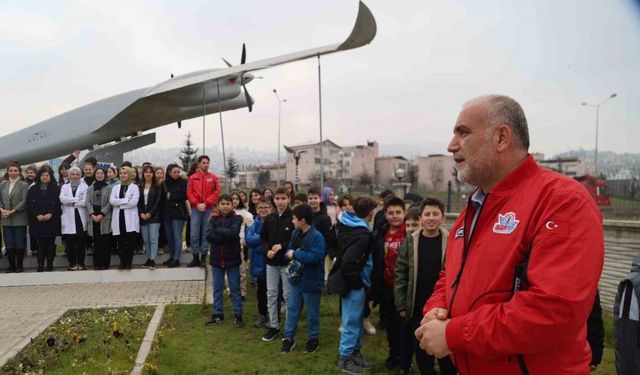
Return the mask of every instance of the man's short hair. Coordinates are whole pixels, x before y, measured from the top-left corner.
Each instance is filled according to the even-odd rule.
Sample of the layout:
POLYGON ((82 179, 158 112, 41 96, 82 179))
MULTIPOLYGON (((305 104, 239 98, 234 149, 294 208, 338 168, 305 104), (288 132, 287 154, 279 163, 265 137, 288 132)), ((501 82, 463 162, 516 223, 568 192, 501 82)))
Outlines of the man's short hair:
POLYGON ((513 133, 515 141, 522 149, 529 150, 530 143, 527 120, 523 110, 519 103, 510 97, 503 95, 486 95, 471 101, 481 100, 487 102, 487 122, 492 128, 496 126, 504 124, 510 127, 513 133))
POLYGON ((376 201, 372 198, 368 196, 359 196, 352 201, 352 205, 355 213, 359 218, 366 218, 375 208, 376 210, 377 205, 376 201))
POLYGON ((307 195, 303 193, 299 193, 294 196, 294 201, 300 201, 304 203, 307 203, 308 199, 307 195))
POLYGON ((97 164, 97 159, 94 157, 91 156, 84 159, 84 165, 88 165, 87 164, 91 165, 95 168, 97 164))
POLYGON ((322 195, 319 188, 314 187, 310 187, 307 192, 307 194, 308 196, 313 195, 317 195, 321 197, 322 195))
POLYGON ((307 225, 311 225, 312 224, 313 216, 313 210, 308 204, 304 203, 294 207, 292 211, 293 216, 294 216, 299 220, 304 220, 307 225))
POLYGON ((256 205, 257 206, 261 204, 267 204, 271 207, 272 207, 272 203, 271 200, 267 197, 261 197, 256 205))
POLYGON ((417 207, 411 207, 407 212, 404 219, 406 223, 407 220, 412 220, 419 221, 421 214, 421 212, 419 208, 417 207))
POLYGON ((285 196, 289 197, 289 195, 284 187, 281 186, 281 187, 276 188, 275 192, 274 193, 274 198, 277 195, 287 195, 285 196))
POLYGON ((387 189, 379 193, 379 197, 381 200, 385 200, 388 196, 393 196, 395 195, 391 190, 387 189))
POLYGON ((386 212, 388 208, 394 206, 398 206, 402 207, 402 210, 405 211, 405 205, 403 200, 397 197, 393 196, 391 197, 387 197, 387 199, 385 199, 383 207, 383 211, 386 212))
POLYGON ((428 206, 435 206, 439 208, 441 212, 442 215, 444 215, 444 209, 445 211, 444 203, 440 200, 436 198, 430 197, 426 197, 422 202, 420 208, 420 215, 423 212, 425 207, 428 206))
POLYGON ((210 161, 210 158, 206 155, 200 155, 197 159, 197 163, 200 163, 202 160, 207 159, 205 160, 210 161))
POLYGON ((130 168, 132 168, 133 167, 131 162, 129 161, 123 161, 123 162, 121 166, 121 167, 126 166, 130 168))

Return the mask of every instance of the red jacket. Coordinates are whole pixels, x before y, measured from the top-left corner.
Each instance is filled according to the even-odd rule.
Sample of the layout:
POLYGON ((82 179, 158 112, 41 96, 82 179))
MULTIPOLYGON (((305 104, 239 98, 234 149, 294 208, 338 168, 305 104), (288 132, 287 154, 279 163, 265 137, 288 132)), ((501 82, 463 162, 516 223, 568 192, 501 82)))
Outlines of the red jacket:
POLYGON ((199 170, 190 176, 187 191, 187 198, 192 207, 195 208, 198 204, 205 203, 208 210, 213 207, 221 193, 221 189, 218 177, 214 174, 210 172, 203 173, 199 170))
POLYGON ((453 284, 462 266, 465 237, 465 213, 472 210, 467 206, 458 217, 449 235, 445 267, 432 295, 423 308, 423 314, 436 307, 448 308, 451 318, 446 330, 446 339, 460 375, 501 375, 522 374, 516 355, 521 355, 530 374, 588 375, 591 355, 586 338, 586 321, 592 307, 604 260, 604 242, 601 213, 586 189, 574 180, 551 171, 539 168, 530 155, 522 164, 505 178, 486 196, 469 243, 466 261, 456 288, 453 284), (526 285, 513 297, 514 272, 532 241, 526 285))

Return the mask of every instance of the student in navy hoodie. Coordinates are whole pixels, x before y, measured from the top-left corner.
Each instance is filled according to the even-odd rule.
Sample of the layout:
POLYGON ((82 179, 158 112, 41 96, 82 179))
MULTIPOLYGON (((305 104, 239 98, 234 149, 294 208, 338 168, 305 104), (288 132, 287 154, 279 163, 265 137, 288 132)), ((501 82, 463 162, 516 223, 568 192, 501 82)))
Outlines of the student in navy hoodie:
POLYGON ((254 203, 254 208, 257 213, 252 224, 246 229, 245 238, 246 243, 249 248, 250 260, 250 272, 256 282, 257 289, 256 293, 258 302, 258 309, 259 315, 258 319, 254 325, 257 328, 269 328, 268 324, 269 320, 268 315, 266 273, 266 257, 262 248, 261 232, 265 218, 272 212, 271 199, 260 197, 258 201, 254 203))
POLYGON ((313 353, 319 349, 319 316, 321 292, 324 286, 324 274, 323 261, 326 253, 324 236, 312 226, 314 214, 313 210, 308 204, 302 204, 293 208, 293 214, 292 222, 295 228, 292 234, 285 257, 291 262, 297 262, 297 265, 303 267, 297 269, 297 277, 289 273, 289 280, 290 287, 281 353, 285 355, 295 348, 294 338, 301 310, 303 300, 306 307, 307 317, 307 330, 308 340, 305 346, 305 353, 313 353))
POLYGON ((211 318, 205 325, 213 325, 224 321, 223 291, 224 289, 225 273, 228 280, 234 315, 234 327, 239 328, 243 326, 242 309, 242 300, 240 288, 240 276, 239 267, 241 263, 240 230, 242 223, 242 218, 235 214, 230 196, 225 194, 219 197, 217 201, 217 209, 212 213, 207 226, 206 237, 211 245, 210 249, 213 285, 213 312, 211 318))

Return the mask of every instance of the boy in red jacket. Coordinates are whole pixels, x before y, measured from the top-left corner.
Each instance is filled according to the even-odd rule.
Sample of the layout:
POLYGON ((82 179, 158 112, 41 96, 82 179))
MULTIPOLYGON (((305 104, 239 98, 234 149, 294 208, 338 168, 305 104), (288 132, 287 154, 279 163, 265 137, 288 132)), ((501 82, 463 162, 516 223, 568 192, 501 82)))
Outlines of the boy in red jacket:
POLYGON ((206 228, 209 217, 211 215, 212 207, 217 201, 221 191, 220 184, 218 178, 215 174, 208 172, 210 161, 209 157, 205 155, 200 155, 197 160, 197 169, 195 173, 190 176, 187 191, 187 198, 191 206, 191 231, 190 235, 193 258, 187 267, 205 266, 207 251, 209 245, 206 236, 206 228))

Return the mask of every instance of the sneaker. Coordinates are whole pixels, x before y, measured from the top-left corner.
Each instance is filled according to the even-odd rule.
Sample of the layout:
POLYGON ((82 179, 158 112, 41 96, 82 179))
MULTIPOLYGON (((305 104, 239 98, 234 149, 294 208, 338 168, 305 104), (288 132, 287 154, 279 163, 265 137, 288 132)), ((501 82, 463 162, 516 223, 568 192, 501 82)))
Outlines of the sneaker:
POLYGON ((243 327, 243 320, 242 315, 237 315, 235 316, 234 317, 234 327, 239 328, 243 327))
POLYGON ((304 353, 313 353, 319 350, 319 340, 317 339, 310 339, 306 342, 305 346, 304 353))
POLYGON ((398 360, 394 358, 388 356, 384 363, 385 367, 385 368, 390 370, 394 368, 398 365, 398 360))
POLYGON ((364 319, 363 323, 363 327, 366 333, 370 335, 374 335, 377 333, 376 329, 369 319, 364 319))
POLYGON ((187 267, 191 268, 196 267, 200 265, 200 257, 198 254, 194 254, 192 259, 190 263, 188 263, 187 267))
POLYGON ((355 362, 353 356, 344 357, 346 356, 340 356, 338 362, 338 368, 343 372, 353 374, 358 374, 363 373, 363 368, 355 362))
POLYGON ((144 264, 142 266, 143 268, 147 268, 149 265, 150 259, 148 258, 144 264))
POLYGON ((199 263, 198 265, 203 268, 205 268, 207 264, 206 261, 207 254, 201 254, 200 256, 199 263))
POLYGON ((74 265, 70 265, 67 269, 67 271, 75 271, 76 269, 74 265))
POLYGON ((167 266, 169 267, 167 268, 176 268, 181 266, 180 261, 178 260, 173 260, 173 262, 167 266))
POLYGON ((281 354, 287 354, 291 352, 295 347, 296 345, 293 339, 285 338, 282 341, 281 354))
POLYGON ((352 356, 354 361, 361 367, 366 370, 371 370, 375 368, 375 366, 373 362, 369 361, 363 357, 360 351, 358 350, 359 351, 354 351, 352 356))
POLYGON ((268 320, 268 318, 264 315, 260 315, 256 321, 254 325, 255 328, 270 328, 267 326, 268 320))
POLYGON ((149 263, 147 267, 152 270, 154 270, 156 267, 156 262, 153 260, 149 260, 149 263))
POLYGON ((280 333, 280 329, 276 328, 269 328, 269 329, 266 334, 262 337, 262 341, 264 341, 268 342, 274 340, 280 333))
POLYGON ((165 266, 170 266, 170 264, 174 262, 174 259, 173 258, 169 258, 169 259, 163 262, 162 265, 165 266))
POLYGON ((81 266, 76 266, 76 269, 79 270, 87 270, 87 267, 84 265, 79 265, 81 266))
POLYGON ((206 320, 205 325, 209 326, 221 323, 224 321, 224 317, 223 315, 219 315, 215 314, 211 316, 211 317, 207 322, 206 320))

